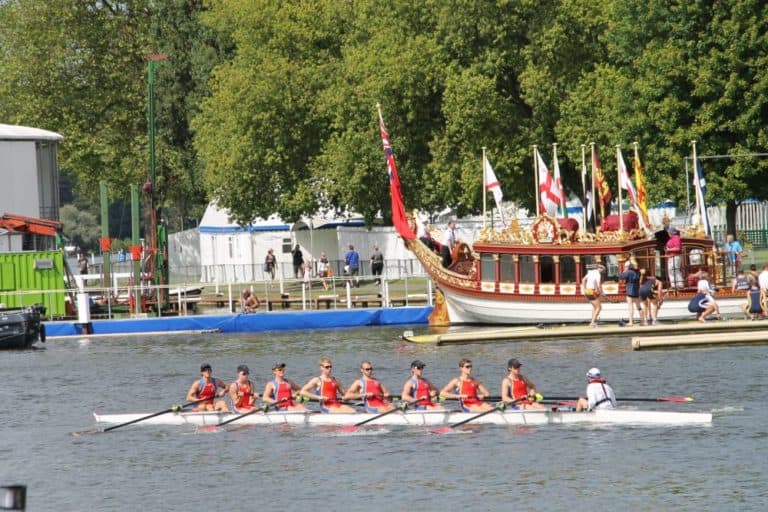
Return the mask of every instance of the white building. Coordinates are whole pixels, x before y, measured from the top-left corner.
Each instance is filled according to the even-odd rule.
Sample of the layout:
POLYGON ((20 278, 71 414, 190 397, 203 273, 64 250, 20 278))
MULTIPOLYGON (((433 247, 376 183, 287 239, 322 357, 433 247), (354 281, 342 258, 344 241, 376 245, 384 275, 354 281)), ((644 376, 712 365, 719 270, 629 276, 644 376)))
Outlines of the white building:
MULTIPOLYGON (((57 160, 57 145, 63 138, 60 134, 40 129, 13 125, 0 124, 0 181, 3 185, 0 189, 0 215, 7 213, 45 219, 59 220, 59 184, 57 160)), ((27 249, 47 249, 52 241, 35 240, 33 236, 8 233, 0 235, 0 251, 19 251, 27 249)))

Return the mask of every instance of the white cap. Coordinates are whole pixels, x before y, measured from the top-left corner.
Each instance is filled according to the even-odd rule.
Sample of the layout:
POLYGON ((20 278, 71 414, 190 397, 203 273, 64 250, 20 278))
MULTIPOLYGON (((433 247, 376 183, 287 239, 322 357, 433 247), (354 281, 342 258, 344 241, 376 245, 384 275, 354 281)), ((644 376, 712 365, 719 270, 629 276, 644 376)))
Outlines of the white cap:
POLYGON ((601 372, 600 372, 599 368, 593 367, 587 372, 586 376, 589 378, 597 378, 601 376, 601 372))

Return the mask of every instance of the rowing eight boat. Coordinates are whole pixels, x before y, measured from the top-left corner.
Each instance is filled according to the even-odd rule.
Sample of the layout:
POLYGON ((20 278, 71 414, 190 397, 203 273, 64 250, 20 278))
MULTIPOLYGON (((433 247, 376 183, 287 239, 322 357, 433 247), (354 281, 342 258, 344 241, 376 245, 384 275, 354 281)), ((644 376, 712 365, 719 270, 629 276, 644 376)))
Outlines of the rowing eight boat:
MULTIPOLYGON (((674 425, 704 425, 712 423, 712 414, 708 412, 677 412, 616 409, 584 412, 541 410, 518 410, 496 411, 477 419, 474 423, 501 425, 582 424, 674 425)), ((297 424, 302 425, 335 425, 340 426, 353 425, 376 415, 365 413, 348 413, 326 414, 314 412, 290 411, 251 414, 236 423, 243 425, 297 424)), ((452 411, 399 411, 376 420, 372 425, 396 425, 405 426, 440 425, 458 423, 477 414, 452 411)), ((137 424, 143 425, 216 425, 238 416, 228 412, 182 412, 162 414, 137 424)), ((146 416, 145 414, 109 414, 101 415, 94 412, 95 422, 112 424, 123 423, 146 416)))

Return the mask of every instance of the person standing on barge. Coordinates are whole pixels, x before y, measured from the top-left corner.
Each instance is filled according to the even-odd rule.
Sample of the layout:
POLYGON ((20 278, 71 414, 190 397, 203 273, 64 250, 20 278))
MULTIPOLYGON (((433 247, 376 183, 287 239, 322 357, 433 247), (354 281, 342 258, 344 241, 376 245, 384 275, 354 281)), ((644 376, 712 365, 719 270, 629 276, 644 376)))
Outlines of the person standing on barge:
POLYGON ((601 296, 603 295, 601 281, 602 283, 602 273, 605 272, 605 267, 599 264, 587 266, 588 271, 582 280, 583 293, 592 306, 593 310, 591 320, 590 327, 596 327, 602 307, 601 302, 601 296))

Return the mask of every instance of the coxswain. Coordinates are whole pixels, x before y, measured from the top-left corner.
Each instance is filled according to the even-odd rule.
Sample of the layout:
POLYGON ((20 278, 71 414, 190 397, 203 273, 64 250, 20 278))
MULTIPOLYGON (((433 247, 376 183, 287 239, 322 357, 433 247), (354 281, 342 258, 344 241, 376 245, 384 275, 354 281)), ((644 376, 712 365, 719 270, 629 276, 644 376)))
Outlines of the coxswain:
POLYGON ((229 396, 233 412, 240 413, 247 413, 254 409, 258 394, 249 378, 249 369, 247 365, 242 364, 237 367, 237 379, 229 387, 229 396))
POLYGON ((301 390, 301 395, 308 398, 319 400, 320 404, 320 408, 323 413, 351 413, 356 411, 353 408, 339 401, 339 396, 345 395, 345 390, 342 384, 335 376, 331 375, 332 371, 332 361, 326 357, 322 357, 319 362, 321 371, 321 375, 313 378, 308 382, 304 386, 301 390))
POLYGON ((440 392, 441 397, 458 399, 462 412, 483 412, 493 409, 493 406, 482 400, 490 394, 484 385, 471 376, 473 366, 471 360, 463 358, 459 361, 460 376, 451 380, 440 392))
POLYGON ((587 411, 613 409, 617 406, 614 392, 612 388, 602 376, 601 371, 597 368, 592 368, 587 372, 588 384, 586 390, 587 398, 579 397, 576 409, 578 411, 587 411))
POLYGON ((274 404, 274 409, 278 411, 308 411, 308 409, 299 403, 294 402, 294 398, 299 396, 300 387, 291 380, 285 377, 285 372, 286 364, 282 362, 275 362, 272 366, 274 378, 266 384, 262 397, 262 401, 268 404, 274 404))
POLYGON ((414 360, 411 364, 411 377, 405 382, 402 392, 401 400, 414 405, 416 410, 445 410, 442 406, 433 402, 432 399, 438 395, 438 390, 432 383, 423 377, 423 370, 426 364, 419 360, 414 360))
POLYGON ((394 406, 389 401, 390 393, 385 385, 372 376, 374 369, 371 361, 365 360, 360 364, 361 378, 353 383, 344 395, 344 400, 357 399, 363 399, 366 412, 377 414, 393 410, 394 406))
POLYGON ((200 368, 201 378, 192 383, 187 394, 186 399, 191 402, 202 400, 193 410, 197 412, 202 411, 228 411, 227 403, 223 400, 215 400, 216 397, 223 397, 227 390, 227 386, 222 380, 212 376, 212 368, 210 364, 204 363, 200 368))
POLYGON ((534 383, 522 374, 520 370, 522 364, 517 358, 513 358, 508 361, 508 375, 502 380, 501 387, 501 397, 503 402, 507 404, 511 404, 513 408, 526 409, 545 409, 543 405, 535 401, 536 394, 536 389, 534 383))

